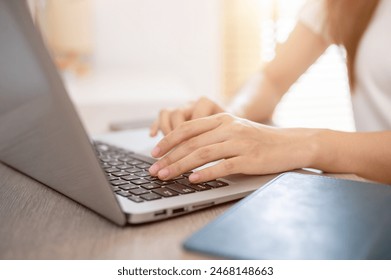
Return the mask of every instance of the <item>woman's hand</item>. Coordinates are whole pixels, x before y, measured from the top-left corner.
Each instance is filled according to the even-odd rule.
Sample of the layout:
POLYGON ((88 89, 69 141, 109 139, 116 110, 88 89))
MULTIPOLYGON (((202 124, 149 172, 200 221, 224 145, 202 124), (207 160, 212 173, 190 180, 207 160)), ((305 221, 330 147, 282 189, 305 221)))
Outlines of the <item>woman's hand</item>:
POLYGON ((270 174, 310 166, 312 151, 314 147, 309 139, 313 132, 308 129, 281 129, 269 127, 224 113, 197 119, 182 123, 162 139, 151 152, 153 157, 163 157, 150 167, 150 174, 164 180, 168 180, 176 177, 188 171, 214 161, 220 161, 214 165, 195 172, 189 178, 193 183, 204 182, 231 174, 239 173, 246 174, 270 174))
POLYGON ((164 135, 166 135, 186 121, 208 116, 223 112, 225 111, 217 104, 206 97, 202 97, 202 98, 183 107, 171 110, 167 109, 160 110, 159 116, 152 125, 150 129, 150 136, 155 137, 160 129, 164 135))

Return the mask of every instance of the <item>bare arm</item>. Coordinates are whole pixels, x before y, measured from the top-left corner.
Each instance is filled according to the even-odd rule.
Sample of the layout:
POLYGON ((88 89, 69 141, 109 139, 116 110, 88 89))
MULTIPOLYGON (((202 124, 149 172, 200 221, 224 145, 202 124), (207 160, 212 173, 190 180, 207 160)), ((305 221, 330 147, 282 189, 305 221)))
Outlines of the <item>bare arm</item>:
POLYGON ((325 50, 329 46, 326 42, 320 35, 316 34, 306 26, 299 22, 294 29, 286 42, 278 47, 275 58, 265 66, 262 71, 253 77, 249 81, 238 94, 238 96, 231 105, 229 111, 238 116, 259 122, 264 122, 270 119, 275 108, 282 97, 289 89, 292 85, 319 57, 325 50))
POLYGON ((312 144, 315 149, 312 154, 313 158, 310 162, 313 167, 329 172, 336 173, 353 173, 368 179, 391 184, 391 131, 373 132, 368 132, 364 133, 358 132, 351 133, 328 130, 318 130, 314 135, 312 144))

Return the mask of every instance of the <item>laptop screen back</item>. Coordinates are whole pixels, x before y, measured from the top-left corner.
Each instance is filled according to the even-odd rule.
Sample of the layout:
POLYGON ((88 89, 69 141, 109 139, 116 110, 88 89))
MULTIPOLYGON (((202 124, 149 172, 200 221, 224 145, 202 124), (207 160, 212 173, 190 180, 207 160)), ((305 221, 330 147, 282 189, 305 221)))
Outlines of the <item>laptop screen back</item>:
POLYGON ((39 35, 34 28, 26 3, 22 0, 0 0, 0 161, 51 187, 119 224, 123 224, 125 219, 100 167, 87 136, 69 99, 61 80, 39 35))

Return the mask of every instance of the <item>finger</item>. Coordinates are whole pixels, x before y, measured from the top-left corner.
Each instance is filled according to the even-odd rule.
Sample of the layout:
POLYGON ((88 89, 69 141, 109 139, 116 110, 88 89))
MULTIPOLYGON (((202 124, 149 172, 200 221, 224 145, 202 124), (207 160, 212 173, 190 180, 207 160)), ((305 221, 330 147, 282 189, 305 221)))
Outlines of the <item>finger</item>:
POLYGON ((164 155, 176 146, 185 141, 200 134, 204 133, 217 127, 220 125, 220 121, 216 118, 200 118, 202 119, 193 120, 186 122, 182 123, 178 128, 174 130, 163 138, 156 146, 151 153, 153 157, 159 157, 164 155))
POLYGON ((163 133, 165 135, 169 134, 172 130, 170 119, 170 112, 167 110, 161 110, 159 116, 159 125, 160 129, 163 133))
POLYGON ((199 135, 184 142, 178 146, 170 153, 169 153, 164 157, 156 162, 150 167, 149 171, 152 176, 156 176, 159 171, 164 168, 175 162, 176 162, 190 154, 199 148, 218 143, 220 143, 226 140, 226 134, 222 133, 215 129, 199 135))
POLYGON ((163 180, 168 180, 176 177, 188 171, 208 163, 218 160, 231 157, 236 156, 236 152, 232 148, 232 142, 228 141, 224 142, 202 147, 194 151, 188 155, 166 167, 162 169, 158 172, 158 177, 163 180))
POLYGON ((242 173, 242 169, 245 163, 244 157, 233 157, 228 159, 223 160, 213 166, 202 169, 195 172, 189 176, 189 180, 193 183, 205 182, 217 179, 228 175, 242 173))
POLYGON ((202 98, 198 101, 197 101, 194 107, 194 109, 192 113, 191 119, 195 119, 208 116, 212 114, 213 112, 213 103, 206 98, 202 98))
POLYGON ((183 108, 183 114, 185 118, 186 121, 191 120, 192 113, 194 109, 194 105, 193 104, 189 104, 189 105, 183 108))
POLYGON ((181 123, 185 122, 185 118, 184 113, 182 110, 177 110, 173 112, 171 116, 171 125, 172 129, 174 129, 178 127, 181 123))
MULTIPOLYGON (((176 117, 175 114, 176 114, 174 111, 173 117, 173 121, 171 121, 171 125, 170 127, 166 126, 166 121, 161 125, 165 126, 166 131, 167 130, 171 130, 170 131, 175 127, 176 127, 181 123, 185 121, 190 119, 192 112, 193 108, 193 104, 190 104, 180 111, 182 111, 183 118, 182 118, 179 113, 176 117)), ((150 136, 154 138, 157 134, 159 130, 160 126, 160 122, 162 122, 162 117, 168 113, 169 116, 169 111, 165 110, 162 110, 159 114, 159 116, 153 123, 150 127, 150 136)))
POLYGON ((157 135, 159 127, 159 124, 158 119, 154 121, 150 127, 150 135, 151 137, 155 137, 157 135))

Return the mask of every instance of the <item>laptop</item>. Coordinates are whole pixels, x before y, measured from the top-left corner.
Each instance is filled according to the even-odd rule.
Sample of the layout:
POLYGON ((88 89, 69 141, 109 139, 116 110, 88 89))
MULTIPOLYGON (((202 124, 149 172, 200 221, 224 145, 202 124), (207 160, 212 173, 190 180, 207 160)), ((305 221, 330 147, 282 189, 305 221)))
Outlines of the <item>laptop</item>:
MULTIPOLYGON (((234 175, 201 184, 193 185, 188 181, 189 172, 173 180, 166 182, 150 176, 147 170, 155 160, 145 155, 132 152, 128 144, 126 137, 107 136, 96 141, 87 135, 47 50, 31 19, 25 0, 0 0, 0 161, 87 207, 118 225, 146 223, 180 215, 222 203, 242 198, 266 183, 277 175, 255 176, 234 175)), ((150 136, 145 133, 139 135, 141 143, 150 136)))

